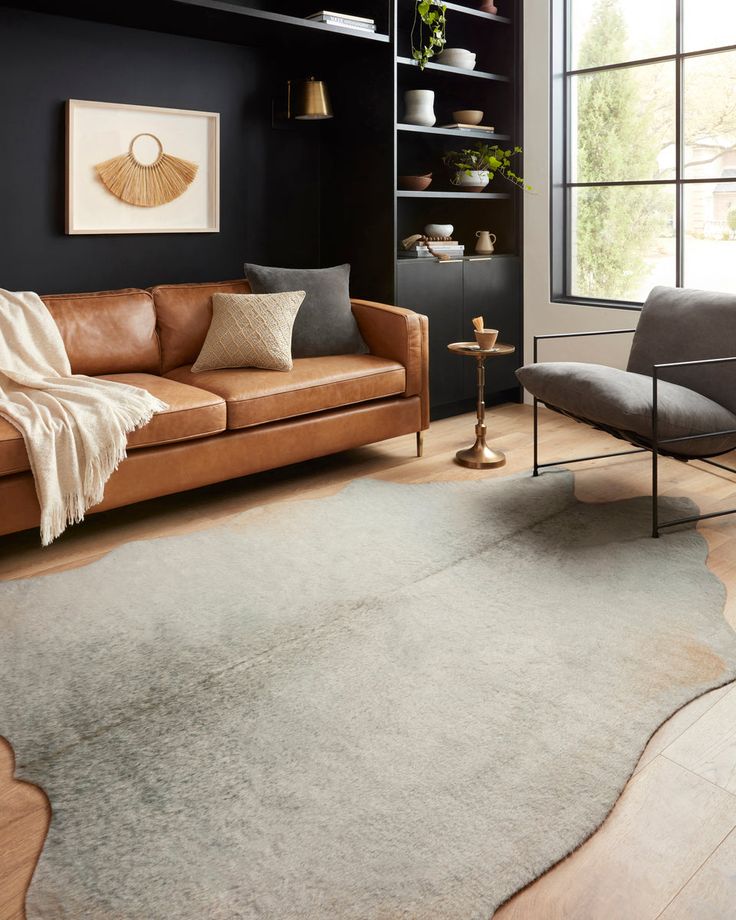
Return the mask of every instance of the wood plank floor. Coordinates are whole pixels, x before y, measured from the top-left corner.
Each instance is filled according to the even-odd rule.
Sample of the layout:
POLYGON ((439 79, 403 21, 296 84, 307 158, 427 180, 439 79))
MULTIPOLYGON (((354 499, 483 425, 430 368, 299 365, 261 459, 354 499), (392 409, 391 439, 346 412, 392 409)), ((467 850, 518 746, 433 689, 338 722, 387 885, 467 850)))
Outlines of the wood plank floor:
MULTIPOLYGON (((731 920, 736 916, 736 685, 730 685, 694 701, 669 720, 652 739, 624 793, 605 824, 581 848, 498 910, 495 920, 731 920)), ((504 469, 484 472, 466 470, 451 463, 453 452, 472 440, 473 419, 466 415, 435 423, 425 437, 425 457, 415 460, 413 436, 253 477, 96 516, 46 550, 40 550, 36 533, 0 538, 0 579, 37 575, 86 564, 123 542, 203 528, 249 507, 333 493, 355 477, 371 476, 401 482, 497 478, 528 469, 531 462, 531 413, 528 407, 509 405, 492 409, 488 419, 493 445, 506 451, 509 463, 504 469)), ((29 785, 13 782, 9 748, 0 740, 0 920, 23 920, 23 897, 48 823, 46 796, 29 785)), ((649 493, 649 457, 645 455, 575 465, 576 489, 579 499, 596 503, 649 493)), ((667 460, 660 467, 663 493, 688 495, 708 511, 736 506, 736 478, 667 460)), ((542 410, 542 460, 618 450, 622 445, 605 435, 542 410)), ((736 515, 700 525, 710 547, 709 565, 729 588, 725 616, 736 629, 736 515)))

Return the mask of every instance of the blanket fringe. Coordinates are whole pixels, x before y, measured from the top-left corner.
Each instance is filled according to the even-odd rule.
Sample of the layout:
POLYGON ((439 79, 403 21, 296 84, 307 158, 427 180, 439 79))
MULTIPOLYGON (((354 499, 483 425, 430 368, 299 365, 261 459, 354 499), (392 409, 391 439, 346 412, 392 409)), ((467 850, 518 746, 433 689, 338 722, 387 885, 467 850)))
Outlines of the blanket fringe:
MULTIPOLYGON (((124 440, 121 445, 113 446, 90 458, 86 466, 82 493, 65 493, 60 500, 42 511, 40 526, 41 546, 49 546, 70 525, 84 521, 86 510, 102 502, 106 482, 127 456, 127 445, 124 440)), ((123 432, 126 437, 133 431, 147 424, 157 412, 165 411, 169 406, 152 396, 146 403, 145 411, 131 411, 123 420, 123 432)))

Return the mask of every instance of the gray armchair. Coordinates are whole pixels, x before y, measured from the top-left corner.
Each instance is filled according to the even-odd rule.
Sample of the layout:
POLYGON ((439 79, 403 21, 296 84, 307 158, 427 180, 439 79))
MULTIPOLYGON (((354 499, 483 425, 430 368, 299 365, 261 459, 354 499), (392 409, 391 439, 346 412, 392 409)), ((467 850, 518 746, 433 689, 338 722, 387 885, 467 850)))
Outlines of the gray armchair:
POLYGON ((645 451, 652 452, 652 537, 658 537, 662 529, 684 523, 734 513, 736 509, 660 522, 658 514, 658 461, 660 454, 684 461, 696 459, 736 474, 736 470, 710 458, 736 449, 736 295, 655 286, 643 307, 637 329, 534 336, 534 362, 519 369, 516 375, 534 399, 534 475, 549 466, 645 451), (551 463, 538 463, 538 403, 631 443, 636 449, 551 463), (626 371, 595 364, 564 362, 537 363, 539 342, 546 339, 622 334, 635 333, 626 371))

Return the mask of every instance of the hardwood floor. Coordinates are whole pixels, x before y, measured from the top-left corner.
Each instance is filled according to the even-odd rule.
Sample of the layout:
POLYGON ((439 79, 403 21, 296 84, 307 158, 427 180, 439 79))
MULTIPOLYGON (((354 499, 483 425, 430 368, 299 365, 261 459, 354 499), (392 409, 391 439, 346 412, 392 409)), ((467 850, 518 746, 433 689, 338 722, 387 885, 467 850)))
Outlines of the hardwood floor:
POLYGON ((47 832, 50 816, 50 808, 45 794, 36 787, 13 779, 14 758, 10 747, 0 738, 0 920, 24 920, 24 898, 47 832))
MULTIPOLYGON (((624 793, 604 825, 581 848, 502 907, 495 920, 729 920, 736 915, 736 685, 732 684, 698 699, 677 713, 654 735, 624 793)), ((36 533, 0 538, 0 580, 37 575, 86 564, 124 542, 208 527, 227 516, 253 506, 329 494, 356 477, 371 476, 399 482, 499 478, 531 467, 531 413, 528 407, 508 405, 489 411, 490 442, 507 453, 508 464, 504 469, 482 472, 464 469, 451 462, 454 451, 472 441, 473 417, 463 416, 435 423, 426 435, 424 457, 415 460, 413 436, 186 494, 96 516, 44 551, 39 548, 36 533)), ((9 751, 0 738, 0 920, 23 920, 23 897, 48 822, 48 806, 43 792, 13 780, 9 751)), ((649 493, 649 457, 635 456, 575 465, 576 489, 579 499, 596 503, 649 493)), ((690 495, 706 511, 736 506, 736 478, 665 460, 660 467, 662 493, 690 495)), ((619 450, 621 444, 601 433, 542 410, 542 459, 619 450)), ((703 523, 700 528, 710 545, 709 566, 729 588, 725 616, 736 629, 736 515, 703 523)))

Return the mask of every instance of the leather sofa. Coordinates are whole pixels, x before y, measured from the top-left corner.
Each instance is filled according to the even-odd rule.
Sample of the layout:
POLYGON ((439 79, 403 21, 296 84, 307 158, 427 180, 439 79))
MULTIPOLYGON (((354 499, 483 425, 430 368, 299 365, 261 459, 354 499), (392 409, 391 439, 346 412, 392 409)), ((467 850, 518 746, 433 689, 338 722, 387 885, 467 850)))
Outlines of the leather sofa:
MULTIPOLYGON (((190 369, 201 348, 211 320, 211 297, 214 292, 249 293, 247 280, 216 283, 165 285, 150 288, 42 297, 61 331, 74 373, 103 377, 146 388, 170 406, 128 437, 128 457, 108 481, 102 503, 89 511, 97 512, 313 458, 408 433, 424 431, 429 425, 427 318, 409 310, 361 300, 352 300, 353 313, 371 353, 295 359, 292 372, 251 369, 228 369, 192 374, 190 369)), ((39 508, 23 438, 11 424, 0 417, 0 535, 16 532, 39 525, 39 508)))

